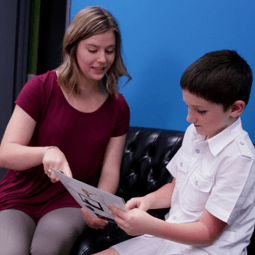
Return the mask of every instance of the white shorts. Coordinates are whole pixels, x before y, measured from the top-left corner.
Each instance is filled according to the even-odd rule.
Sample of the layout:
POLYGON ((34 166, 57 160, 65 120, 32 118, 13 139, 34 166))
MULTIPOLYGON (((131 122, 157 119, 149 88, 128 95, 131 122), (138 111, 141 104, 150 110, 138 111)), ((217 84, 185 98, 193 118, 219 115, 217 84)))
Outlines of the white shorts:
POLYGON ((142 236, 136 237, 123 242, 112 246, 120 255, 131 255, 129 254, 136 255, 155 255, 165 239, 154 237, 148 235, 144 235, 142 236))
POLYGON ((208 253, 195 247, 190 245, 186 245, 174 242, 160 238, 148 235, 145 235, 133 238, 121 243, 111 246, 121 255, 192 255, 190 254, 199 255, 204 255, 208 253))

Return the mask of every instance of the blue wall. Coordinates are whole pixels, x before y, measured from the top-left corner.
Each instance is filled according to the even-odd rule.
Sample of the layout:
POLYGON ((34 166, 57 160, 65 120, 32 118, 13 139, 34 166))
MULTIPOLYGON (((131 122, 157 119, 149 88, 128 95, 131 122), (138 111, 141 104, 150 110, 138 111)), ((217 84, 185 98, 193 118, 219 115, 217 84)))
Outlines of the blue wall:
MULTIPOLYGON (((255 0, 242 1, 236 0, 165 0, 158 1, 152 0, 130 0, 126 1, 114 0, 71 0, 71 19, 82 8, 86 6, 99 5, 106 8, 115 16, 119 23, 123 39, 123 46, 127 68, 133 79, 128 85, 121 90, 130 106, 131 112, 131 125, 181 130, 185 130, 188 125, 186 119, 187 109, 182 100, 182 95, 179 83, 182 73, 186 67, 207 52, 226 48, 235 50, 246 59, 255 73, 255 0)), ((253 142, 255 142, 255 89, 253 88, 249 104, 242 117, 244 129, 248 131, 253 142)))

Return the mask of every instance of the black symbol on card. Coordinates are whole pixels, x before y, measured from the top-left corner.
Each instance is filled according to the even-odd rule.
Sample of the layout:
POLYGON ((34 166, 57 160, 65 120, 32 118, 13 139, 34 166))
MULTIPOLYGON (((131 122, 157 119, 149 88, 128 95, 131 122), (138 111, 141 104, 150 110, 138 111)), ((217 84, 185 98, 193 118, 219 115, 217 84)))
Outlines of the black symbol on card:
POLYGON ((104 211, 100 203, 97 201, 85 196, 84 195, 79 193, 79 195, 82 200, 89 209, 92 209, 88 207, 90 207, 95 208, 99 210, 104 211))
POLYGON ((87 205, 85 205, 86 207, 87 208, 91 210, 91 211, 95 211, 93 208, 87 205))

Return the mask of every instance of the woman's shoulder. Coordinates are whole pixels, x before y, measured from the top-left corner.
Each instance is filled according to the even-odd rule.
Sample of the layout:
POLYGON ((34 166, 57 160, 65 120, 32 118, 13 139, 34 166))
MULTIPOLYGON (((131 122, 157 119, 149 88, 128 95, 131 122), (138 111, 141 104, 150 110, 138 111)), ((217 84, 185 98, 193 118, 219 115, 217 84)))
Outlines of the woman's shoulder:
POLYGON ((38 75, 36 75, 29 80, 25 85, 21 92, 22 93, 26 92, 34 94, 38 94, 38 92, 41 96, 41 93, 46 94, 44 93, 48 94, 51 93, 52 89, 57 85, 57 76, 55 71, 47 71, 46 73, 38 75))
POLYGON ((110 94, 109 97, 110 101, 111 101, 117 104, 124 105, 122 104, 127 104, 127 103, 124 97, 121 93, 118 93, 117 97, 115 94, 110 94))
POLYGON ((57 76, 55 71, 51 71, 51 70, 45 73, 33 76, 28 82, 29 83, 38 83, 38 82, 42 84, 44 84, 44 83, 52 81, 53 82, 57 81, 57 76))
POLYGON ((20 107, 28 113, 35 119, 37 120, 38 113, 41 112, 44 106, 46 101, 49 99, 52 94, 53 91, 57 91, 53 89, 56 86, 57 78, 55 71, 47 71, 46 73, 39 75, 37 75, 30 79, 25 85, 20 92, 16 100, 15 99, 15 104, 19 105, 20 107), (36 114, 34 113, 35 109, 38 110, 36 114))
POLYGON ((104 105, 108 107, 113 111, 116 112, 129 111, 129 106, 125 99, 123 95, 119 93, 117 96, 115 94, 111 94, 109 95, 107 100, 107 104, 104 105))

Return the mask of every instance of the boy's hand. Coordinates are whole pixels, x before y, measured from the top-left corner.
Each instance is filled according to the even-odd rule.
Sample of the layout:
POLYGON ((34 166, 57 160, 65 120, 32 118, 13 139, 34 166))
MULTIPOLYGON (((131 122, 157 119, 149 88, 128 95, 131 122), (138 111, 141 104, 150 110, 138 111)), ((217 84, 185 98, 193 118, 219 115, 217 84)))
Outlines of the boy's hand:
POLYGON ((87 225, 92 228, 97 229, 104 229, 105 227, 108 223, 108 222, 99 218, 95 218, 91 217, 91 216, 87 211, 85 208, 81 208, 82 215, 87 225))
POLYGON ((146 200, 145 197, 136 197, 138 198, 133 198, 127 201, 126 206, 126 210, 129 211, 136 208, 144 211, 148 211, 150 209, 149 206, 149 201, 146 200))
POLYGON ((142 210, 136 208, 132 210, 126 211, 123 210, 118 208, 111 205, 109 208, 112 212, 115 218, 115 221, 121 229, 122 229, 128 234, 134 236, 145 234, 148 234, 151 226, 151 217, 149 214, 142 210))

